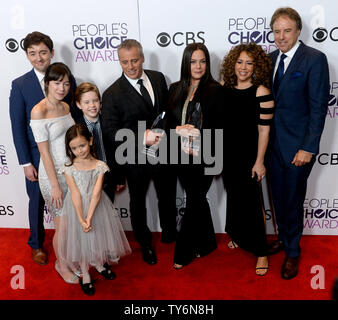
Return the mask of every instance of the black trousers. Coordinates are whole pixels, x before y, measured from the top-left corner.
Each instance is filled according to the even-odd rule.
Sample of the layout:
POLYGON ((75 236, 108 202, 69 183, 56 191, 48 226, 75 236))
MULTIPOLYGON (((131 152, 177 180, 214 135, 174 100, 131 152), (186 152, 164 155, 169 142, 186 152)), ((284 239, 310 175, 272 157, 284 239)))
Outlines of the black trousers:
POLYGON ((152 234, 147 224, 146 194, 151 180, 153 180, 158 201, 158 206, 161 231, 171 234, 176 234, 176 216, 177 212, 176 207, 176 176, 171 173, 171 168, 167 165, 159 165, 143 164, 141 165, 126 165, 126 175, 130 198, 130 206, 131 222, 134 234, 136 239, 142 247, 151 246, 152 240, 152 234))
POLYGON ((186 209, 182 219, 181 228, 178 234, 174 256, 174 263, 185 265, 189 263, 195 258, 197 254, 204 256, 210 253, 217 248, 217 246, 212 218, 209 204, 206 196, 213 180, 213 176, 204 175, 204 168, 200 165, 183 165, 177 168, 176 172, 180 182, 186 193, 186 209))

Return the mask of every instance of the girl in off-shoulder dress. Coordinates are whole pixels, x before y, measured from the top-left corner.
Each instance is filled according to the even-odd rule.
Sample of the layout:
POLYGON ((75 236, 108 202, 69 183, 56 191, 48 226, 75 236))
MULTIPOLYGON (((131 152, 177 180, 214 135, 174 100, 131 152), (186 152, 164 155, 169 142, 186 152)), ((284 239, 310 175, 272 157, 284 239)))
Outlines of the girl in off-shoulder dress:
POLYGON ((64 198, 67 192, 67 186, 63 175, 59 173, 60 168, 64 165, 67 160, 64 137, 67 129, 73 125, 74 121, 70 113, 70 108, 68 104, 62 101, 69 92, 71 88, 71 80, 72 76, 68 67, 64 63, 57 62, 52 64, 47 68, 44 79, 45 86, 46 98, 42 99, 38 104, 34 106, 31 112, 31 118, 30 125, 39 150, 41 159, 39 163, 38 178, 41 192, 49 212, 53 218, 55 233, 53 239, 53 245, 56 256, 55 269, 67 283, 75 284, 79 282, 78 278, 73 272, 73 268, 69 268, 60 262, 58 256, 58 236, 60 216, 64 198))
POLYGON ((91 295, 95 293, 95 289, 89 274, 89 267, 94 266, 98 273, 110 281, 116 277, 109 265, 117 262, 121 256, 128 254, 131 250, 122 227, 119 217, 110 199, 102 189, 104 173, 110 170, 103 161, 97 160, 93 138, 87 127, 82 124, 77 124, 68 129, 65 139, 66 145, 66 152, 70 160, 70 164, 65 165, 62 170, 64 174, 69 191, 65 198, 60 222, 59 243, 59 257, 69 265, 79 267, 82 273, 80 280, 81 287, 85 294, 91 295))

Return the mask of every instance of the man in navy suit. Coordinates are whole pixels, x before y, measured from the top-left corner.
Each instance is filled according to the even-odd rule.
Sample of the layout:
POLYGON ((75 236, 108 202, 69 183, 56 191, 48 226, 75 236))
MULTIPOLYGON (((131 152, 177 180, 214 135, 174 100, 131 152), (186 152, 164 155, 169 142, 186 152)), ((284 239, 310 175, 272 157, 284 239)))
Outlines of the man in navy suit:
MULTIPOLYGON (((29 214, 30 234, 28 243, 32 250, 32 255, 33 261, 41 265, 45 265, 48 261, 47 255, 43 248, 45 234, 43 222, 44 202, 39 187, 37 170, 39 165, 40 155, 31 130, 30 124, 30 116, 32 108, 45 97, 44 88, 44 75, 54 55, 53 42, 49 36, 36 31, 27 35, 23 44, 26 55, 29 61, 32 65, 33 69, 20 77, 14 80, 12 84, 9 101, 9 107, 13 138, 18 158, 19 164, 23 166, 26 183, 26 188, 29 199, 29 214)), ((72 115, 75 119, 80 112, 73 106, 70 93, 64 100, 70 105, 72 115)), ((73 88, 76 89, 75 79, 70 79, 74 83, 73 88)))
POLYGON ((282 279, 290 279, 297 276, 301 250, 300 245, 300 240, 303 230, 303 205, 306 195, 307 181, 319 150, 319 145, 327 112, 329 89, 329 71, 326 57, 322 52, 307 46, 302 42, 298 40, 302 27, 302 22, 298 13, 293 8, 281 8, 276 10, 271 19, 270 25, 275 37, 275 42, 279 49, 271 54, 274 67, 273 80, 273 91, 275 103, 274 123, 271 134, 271 145, 270 172, 272 196, 278 225, 278 240, 270 246, 270 255, 284 249, 286 255, 281 271, 282 279))
POLYGON ((151 265, 157 264, 157 258, 152 245, 152 234, 147 225, 146 206, 146 194, 150 181, 153 180, 158 199, 160 222, 162 230, 161 240, 166 243, 175 241, 176 235, 176 180, 169 172, 169 167, 164 165, 138 164, 138 157, 141 151, 137 146, 139 127, 139 121, 145 121, 147 130, 141 133, 140 139, 145 141, 146 145, 151 145, 161 139, 161 134, 154 133, 150 128, 155 118, 167 107, 168 91, 166 82, 162 73, 155 71, 143 69, 144 58, 142 46, 139 42, 133 39, 126 39, 118 48, 119 61, 123 71, 122 75, 103 93, 102 102, 102 114, 103 134, 114 151, 121 143, 116 138, 116 133, 121 129, 129 129, 134 133, 136 144, 135 149, 136 163, 128 163, 123 166, 119 166, 119 170, 126 177, 130 198, 130 206, 131 222, 135 237, 141 246, 143 260, 151 265))

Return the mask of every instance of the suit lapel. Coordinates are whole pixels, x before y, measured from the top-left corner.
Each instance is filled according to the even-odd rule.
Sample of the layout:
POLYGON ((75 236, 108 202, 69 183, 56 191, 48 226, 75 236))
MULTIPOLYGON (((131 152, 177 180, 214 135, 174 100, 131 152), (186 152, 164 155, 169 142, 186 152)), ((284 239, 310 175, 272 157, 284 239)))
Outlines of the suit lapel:
POLYGON ((148 106, 148 105, 142 97, 137 91, 130 83, 122 73, 121 80, 121 85, 123 86, 123 90, 125 91, 127 96, 132 100, 133 100, 133 104, 136 107, 142 108, 146 113, 149 113, 151 110, 151 106, 148 106))
POLYGON ((272 61, 272 66, 271 81, 270 79, 271 85, 271 89, 274 94, 274 96, 277 94, 275 93, 273 87, 274 89, 274 84, 273 86, 274 80, 274 72, 277 59, 277 58, 279 54, 279 50, 276 50, 270 54, 272 61))
POLYGON ((32 69, 29 74, 29 78, 27 84, 27 85, 32 88, 30 89, 33 95, 36 96, 39 101, 46 97, 45 96, 43 92, 39 81, 34 71, 34 69, 32 69))
POLYGON ((159 94, 158 81, 157 83, 153 77, 153 74, 147 70, 145 70, 145 72, 149 79, 150 80, 154 95, 154 107, 156 111, 156 113, 159 113, 159 104, 158 106, 159 100, 159 94))
POLYGON ((282 91, 284 87, 288 82, 290 78, 290 74, 291 76, 295 70, 296 71, 298 67, 302 61, 303 56, 304 52, 305 45, 301 42, 301 43, 295 53, 285 73, 281 80, 277 94, 277 98, 282 91))

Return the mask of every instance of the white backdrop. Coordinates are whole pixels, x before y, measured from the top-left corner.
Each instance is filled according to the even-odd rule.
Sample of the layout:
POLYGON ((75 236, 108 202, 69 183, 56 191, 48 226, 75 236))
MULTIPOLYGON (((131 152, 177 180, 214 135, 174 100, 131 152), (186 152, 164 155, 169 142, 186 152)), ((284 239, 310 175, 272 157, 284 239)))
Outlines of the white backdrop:
MULTIPOLYGON (((338 72, 337 68, 338 54, 338 23, 334 12, 338 12, 338 2, 326 0, 269 1, 259 0, 252 3, 244 0, 230 1, 214 0, 207 3, 202 0, 171 1, 141 0, 102 0, 95 3, 87 0, 77 1, 60 0, 56 3, 41 1, 20 0, 3 3, 0 13, 1 34, 0 39, 1 66, 0 91, 1 114, 0 121, 0 227, 28 228, 27 203, 23 171, 18 163, 12 138, 8 108, 8 102, 11 80, 32 69, 20 45, 21 40, 30 32, 37 30, 47 34, 53 39, 55 46, 55 56, 52 62, 63 61, 70 67, 78 83, 85 81, 91 81, 97 84, 101 92, 120 76, 121 70, 117 58, 116 46, 126 38, 136 38, 143 44, 145 55, 145 67, 161 71, 165 74, 168 85, 179 78, 181 58, 185 45, 194 41, 204 42, 210 51, 213 75, 217 80, 220 65, 223 57, 231 47, 241 42, 254 41, 262 46, 269 52, 276 49, 269 26, 271 14, 280 6, 291 6, 299 12, 303 20, 303 28, 300 38, 307 44, 324 51, 329 60, 331 88, 328 112, 319 156, 309 179, 307 196, 304 205, 304 214, 305 234, 327 234, 338 235, 338 183, 336 179, 338 160, 338 137, 337 133, 338 109, 338 72)), ((216 232, 221 233, 224 229, 226 213, 226 196, 221 179, 215 179, 208 194, 216 232)), ((128 192, 124 191, 116 197, 116 206, 126 230, 131 230, 128 203, 128 192)), ((152 231, 160 231, 153 185, 151 185, 148 193, 147 202, 149 210, 148 216, 152 231)), ((179 218, 184 210, 185 199, 179 189, 177 200, 179 218)), ((53 228, 50 216, 46 211, 45 218, 45 228, 53 228)), ((268 233, 272 232, 270 214, 268 214, 268 233)), ((242 204, 238 203, 238 215, 242 204)))

